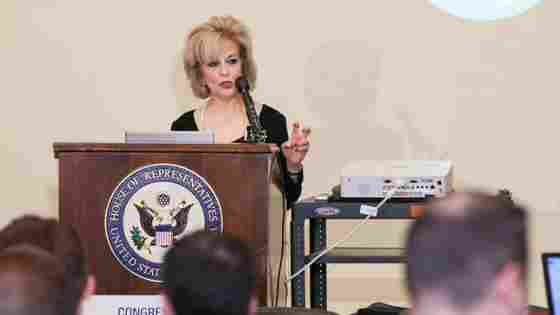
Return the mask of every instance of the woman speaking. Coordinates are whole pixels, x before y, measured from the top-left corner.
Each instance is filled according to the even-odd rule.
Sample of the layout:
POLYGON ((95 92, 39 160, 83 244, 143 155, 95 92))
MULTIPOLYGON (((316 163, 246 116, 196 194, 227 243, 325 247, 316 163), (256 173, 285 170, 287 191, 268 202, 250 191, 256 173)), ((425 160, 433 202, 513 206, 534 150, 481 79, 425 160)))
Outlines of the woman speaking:
MULTIPOLYGON (((204 101, 195 109, 185 113, 172 123, 171 130, 178 131, 194 131, 213 130, 216 143, 246 142, 246 129, 251 124, 243 98, 237 87, 238 80, 246 80, 249 90, 254 88, 257 75, 255 62, 253 56, 251 39, 247 27, 236 18, 231 16, 212 17, 206 22, 195 27, 187 36, 183 58, 185 71, 194 95, 204 101)), ((288 209, 298 199, 301 193, 303 177, 303 161, 309 149, 310 128, 304 128, 298 123, 294 123, 289 139, 285 116, 270 106, 257 102, 253 105, 259 122, 266 134, 266 142, 276 144, 280 149, 278 160, 281 169, 283 188, 287 199, 288 209)))

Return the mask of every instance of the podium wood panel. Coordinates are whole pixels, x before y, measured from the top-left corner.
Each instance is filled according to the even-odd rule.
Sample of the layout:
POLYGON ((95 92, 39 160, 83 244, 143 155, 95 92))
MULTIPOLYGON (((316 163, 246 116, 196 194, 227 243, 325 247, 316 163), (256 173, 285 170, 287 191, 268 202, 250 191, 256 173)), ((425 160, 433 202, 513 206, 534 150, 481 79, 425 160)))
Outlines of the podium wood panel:
POLYGON ((91 271, 97 278, 98 294, 157 294, 160 288, 159 284, 142 279, 129 272, 114 258, 105 236, 105 211, 112 192, 125 177, 135 170, 150 164, 165 163, 175 164, 186 167, 202 176, 213 189, 220 201, 223 215, 222 220, 224 233, 235 235, 250 242, 256 251, 261 269, 258 284, 258 293, 260 304, 265 305, 266 298, 265 259, 269 252, 268 243, 268 215, 270 199, 270 173, 273 155, 269 145, 237 144, 210 145, 141 144, 103 143, 54 143, 54 155, 59 161, 59 216, 61 221, 73 225, 77 230, 84 245, 91 271))

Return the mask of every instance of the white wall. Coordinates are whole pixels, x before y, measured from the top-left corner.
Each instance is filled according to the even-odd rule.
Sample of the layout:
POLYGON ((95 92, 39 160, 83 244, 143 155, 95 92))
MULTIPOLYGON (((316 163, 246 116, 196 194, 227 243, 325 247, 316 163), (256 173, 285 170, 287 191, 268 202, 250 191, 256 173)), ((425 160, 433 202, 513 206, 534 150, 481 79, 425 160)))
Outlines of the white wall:
POLYGON ((519 17, 494 23, 469 23, 447 15, 429 5, 428 1, 275 1, 200 2, 184 1, 147 2, 130 1, 5 0, 0 3, 0 102, 2 109, 0 173, 3 181, 1 225, 27 210, 49 216, 57 216, 57 165, 51 148, 54 141, 121 142, 124 130, 167 130, 172 120, 197 102, 187 88, 180 62, 182 39, 188 29, 211 15, 232 14, 243 18, 253 31, 259 72, 257 98, 286 113, 292 121, 301 120, 313 127, 312 149, 306 164, 305 196, 326 191, 338 181, 338 171, 350 161, 360 159, 450 159, 455 164, 455 187, 481 186, 486 189, 509 188, 517 198, 530 206, 534 214, 533 263, 531 298, 534 303, 545 304, 538 254, 543 250, 560 250, 552 237, 557 224, 560 200, 556 192, 557 162, 560 152, 553 141, 559 130, 556 118, 559 114, 556 81, 559 70, 560 45, 554 30, 559 29, 560 3, 551 0, 519 17))

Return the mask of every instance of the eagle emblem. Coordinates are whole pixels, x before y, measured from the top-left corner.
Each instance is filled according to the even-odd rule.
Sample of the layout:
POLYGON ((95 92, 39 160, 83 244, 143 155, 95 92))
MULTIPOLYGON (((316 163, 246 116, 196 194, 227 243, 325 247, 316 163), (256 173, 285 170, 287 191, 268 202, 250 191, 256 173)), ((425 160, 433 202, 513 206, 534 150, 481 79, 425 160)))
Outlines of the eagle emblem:
POLYGON ((185 231, 188 224, 188 218, 189 212, 194 203, 189 204, 184 200, 180 201, 175 207, 169 207, 170 197, 168 193, 160 193, 157 197, 157 201, 160 207, 155 208, 148 205, 144 199, 137 202, 132 202, 138 212, 140 219, 140 225, 143 231, 147 236, 142 235, 141 231, 137 226, 133 226, 131 232, 134 243, 138 250, 144 250, 151 254, 151 246, 159 246, 165 248, 172 245, 178 235, 180 235, 185 231))
POLYGON ((187 167, 174 164, 158 163, 140 167, 127 174, 115 187, 107 203, 105 214, 105 235, 110 249, 117 262, 132 274, 148 281, 161 282, 161 265, 165 255, 178 239, 197 230, 205 230, 219 233, 223 233, 222 208, 218 197, 206 179, 187 167))

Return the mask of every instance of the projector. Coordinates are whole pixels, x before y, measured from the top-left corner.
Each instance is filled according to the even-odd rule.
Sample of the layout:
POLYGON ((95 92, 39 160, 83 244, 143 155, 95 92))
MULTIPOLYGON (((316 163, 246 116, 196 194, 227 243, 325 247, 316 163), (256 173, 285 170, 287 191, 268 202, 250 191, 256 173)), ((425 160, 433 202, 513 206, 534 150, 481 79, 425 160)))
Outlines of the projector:
POLYGON ((403 160, 396 161, 361 161, 352 163, 343 169, 341 173, 340 195, 341 199, 378 199, 385 198, 388 193, 396 187, 396 191, 391 198, 414 199, 424 199, 434 197, 442 197, 452 191, 452 165, 450 161, 403 160))

